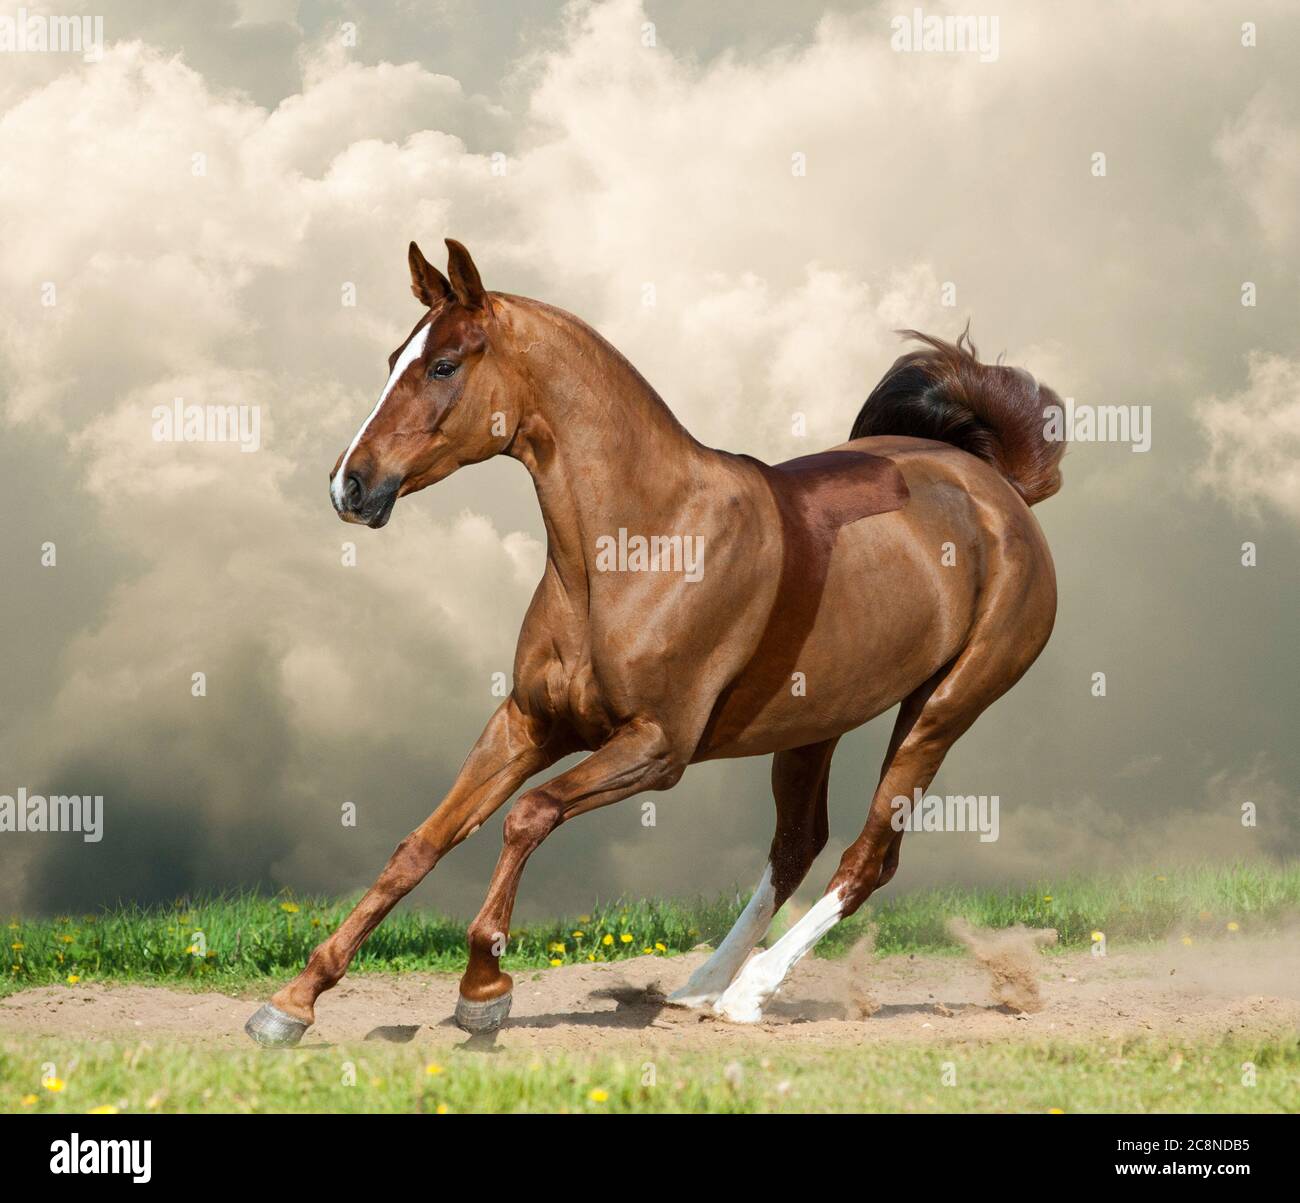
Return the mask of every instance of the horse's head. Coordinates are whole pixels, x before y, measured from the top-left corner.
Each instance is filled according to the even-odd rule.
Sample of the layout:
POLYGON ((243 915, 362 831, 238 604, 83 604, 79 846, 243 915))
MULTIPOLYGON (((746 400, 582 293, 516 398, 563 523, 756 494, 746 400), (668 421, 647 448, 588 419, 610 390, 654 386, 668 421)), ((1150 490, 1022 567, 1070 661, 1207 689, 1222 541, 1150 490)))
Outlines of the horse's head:
POLYGON ((518 382, 500 353, 494 354, 492 335, 496 329, 492 298, 486 293, 467 249, 448 238, 448 278, 427 262, 413 241, 408 249, 412 293, 428 310, 405 341, 389 358, 389 377, 375 407, 331 471, 331 501, 343 520, 379 528, 386 524, 397 498, 439 481, 464 464, 478 462, 506 448, 520 419, 514 408, 518 382))

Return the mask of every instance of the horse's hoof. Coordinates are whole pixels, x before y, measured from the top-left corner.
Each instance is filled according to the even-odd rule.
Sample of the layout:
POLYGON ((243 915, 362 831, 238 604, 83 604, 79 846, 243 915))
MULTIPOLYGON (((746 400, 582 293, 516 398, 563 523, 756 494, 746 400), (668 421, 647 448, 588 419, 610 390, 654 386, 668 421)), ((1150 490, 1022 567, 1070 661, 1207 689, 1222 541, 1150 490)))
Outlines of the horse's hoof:
POLYGON ((455 1010, 455 1023, 463 1030, 472 1035, 494 1032, 499 1029, 510 1012, 512 1000, 512 992, 508 992, 500 997, 482 1002, 469 1000, 460 995, 455 1010))
POLYGON ((247 1021, 244 1030, 252 1040, 262 1047, 273 1048, 289 1048, 298 1044, 309 1025, 287 1014, 268 1002, 262 1005, 247 1021))
POLYGON ((762 1020, 762 1008, 768 996, 764 993, 750 989, 738 988, 734 985, 725 991, 713 1005, 712 1010, 714 1015, 728 1022, 739 1024, 756 1024, 762 1020))
POLYGON ((663 1001, 666 1006, 677 1008, 711 1012, 718 1000, 719 995, 711 992, 690 992, 684 988, 667 996, 663 1001))

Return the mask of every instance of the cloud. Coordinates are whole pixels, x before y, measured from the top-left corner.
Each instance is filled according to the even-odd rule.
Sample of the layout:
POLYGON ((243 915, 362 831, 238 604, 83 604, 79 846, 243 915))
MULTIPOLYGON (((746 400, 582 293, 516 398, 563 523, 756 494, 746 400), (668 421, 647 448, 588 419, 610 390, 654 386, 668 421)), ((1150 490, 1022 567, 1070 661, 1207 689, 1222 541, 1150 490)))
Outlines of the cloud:
POLYGON ((1197 479, 1241 510, 1257 515, 1262 508, 1274 509, 1294 521, 1300 521, 1300 360, 1256 351, 1249 356, 1247 385, 1243 390, 1225 398, 1211 398, 1198 405, 1196 415, 1210 448, 1197 472, 1197 479))
MULTIPOLYGON (((106 793, 106 841, 93 853, 5 846, 0 905, 35 906, 248 882, 336 891, 366 884, 394 842, 433 807, 495 703, 491 674, 510 670, 515 632, 543 565, 543 534, 526 477, 487 465, 402 504, 381 536, 340 526, 325 501, 325 475, 383 386, 385 358, 416 318, 404 271, 406 240, 458 236, 471 247, 489 287, 536 296, 575 311, 612 338, 703 441, 776 460, 842 441, 863 397, 899 350, 894 328, 913 325, 951 336, 973 315, 976 340, 1083 401, 1157 403, 1157 443, 1150 456, 1073 447, 1064 492, 1040 513, 1059 561, 1063 617, 1041 666, 962 741, 962 764, 1014 777, 1026 808, 1024 849, 986 872, 1027 872, 1046 851, 1088 859, 1098 848, 1071 828, 1070 800, 1103 796, 1122 815, 1158 783, 1176 812, 1207 768, 1187 765, 1178 708, 1188 675, 1219 679, 1202 598, 1204 533, 1225 519, 1212 497, 1186 510, 1185 465, 1210 442, 1201 477, 1214 497, 1295 519, 1298 348, 1286 300, 1294 290, 1294 83, 1236 45, 1234 30, 1167 2, 1064 13, 1025 3, 1005 7, 998 63, 890 51, 888 10, 824 15, 789 37, 790 11, 746 10, 745 54, 705 52, 694 15, 655 5, 656 45, 641 36, 648 10, 631 0, 571 5, 518 56, 516 15, 487 14, 464 36, 466 69, 508 84, 486 98, 462 79, 446 13, 469 20, 469 5, 367 15, 356 54, 338 40, 337 15, 251 0, 190 10, 124 6, 110 23, 103 62, 23 57, 0 81, 0 189, 6 203, 0 273, 0 399, 9 487, 21 517, 0 534, 12 565, 8 652, 39 679, 0 682, 0 759, 30 787, 106 793), (258 407, 262 449, 154 441, 150 413, 174 400, 258 407), (1222 320, 1246 260, 1266 297, 1247 336, 1222 320), (1118 661, 1135 684, 1102 717, 1078 682, 1118 661), (1097 786, 1095 746, 1142 770, 1097 786), (57 535, 60 567, 41 569, 31 548, 57 535), (1153 565, 1147 530, 1167 531, 1167 559, 1153 565), (361 827, 339 827, 342 801, 361 805, 361 827), (1231 372, 1254 346, 1244 391, 1231 372), (195 671, 207 673, 208 697, 190 697, 195 671), (1087 167, 1099 148, 1110 166, 1100 180, 1087 167)), ((756 878, 773 824, 764 764, 693 768, 647 835, 633 807, 584 820, 535 857, 528 888, 543 909, 631 889, 715 890, 756 878)), ((858 833, 885 731, 844 740, 831 856, 858 833)), ((490 835, 440 867, 434 897, 454 909, 475 910, 495 848, 490 835)), ((1297 20, 1288 6, 1261 0, 1259 24, 1283 41, 1297 20)), ((1205 755, 1235 764, 1238 735, 1206 726, 1205 755)), ((957 855, 931 870, 958 879, 967 869, 957 855)), ((1277 707, 1276 692, 1242 704, 1277 707)))
POLYGON ((1300 211, 1295 201, 1300 192, 1300 105, 1296 96, 1271 83, 1254 96, 1244 110, 1232 120, 1214 145, 1215 154, 1247 203, 1259 231, 1275 251, 1295 252, 1300 228, 1300 211))
POLYGON ((374 399, 387 351, 413 317, 409 300, 379 306, 379 296, 405 292, 399 245, 457 190, 468 198, 482 165, 453 135, 413 130, 431 110, 455 119, 458 86, 418 68, 312 62, 302 93, 272 112, 214 91, 183 62, 138 43, 116 43, 93 70, 73 70, 38 89, 0 122, 0 156, 13 209, 0 276, 5 282, 5 418, 61 445, 79 469, 81 518, 117 553, 119 568, 108 596, 57 652, 57 686, 47 708, 14 715, 4 733, 36 782, 69 780, 106 797, 106 838, 100 849, 61 850, 27 846, 0 902, 52 899, 50 876, 63 880, 63 900, 107 889, 114 872, 77 869, 84 858, 120 868, 122 889, 150 894, 175 884, 274 883, 285 870, 322 886, 338 856, 321 851, 322 823, 337 833, 341 801, 362 800, 368 835, 352 841, 354 872, 368 872, 401 833, 395 811, 420 816, 432 808, 429 779, 448 778, 495 704, 492 675, 510 671, 514 627, 542 571, 543 548, 530 533, 504 531, 472 511, 440 522, 414 507, 381 543, 338 526, 325 499, 325 472, 374 399), (260 418, 261 448, 247 455, 237 445, 156 441, 153 410, 182 403, 253 407, 260 418), (363 745, 387 760, 383 789, 370 788, 355 763, 363 745), (63 155, 49 155, 50 130, 80 128, 63 155), (164 876, 136 872, 142 847, 170 866, 164 876), (191 696, 192 673, 206 674, 207 696, 191 696), (340 303, 349 282, 363 300, 355 309, 340 303), (41 305, 41 284, 55 282, 54 306, 41 305), (343 562, 347 542, 357 543, 355 568, 343 562))

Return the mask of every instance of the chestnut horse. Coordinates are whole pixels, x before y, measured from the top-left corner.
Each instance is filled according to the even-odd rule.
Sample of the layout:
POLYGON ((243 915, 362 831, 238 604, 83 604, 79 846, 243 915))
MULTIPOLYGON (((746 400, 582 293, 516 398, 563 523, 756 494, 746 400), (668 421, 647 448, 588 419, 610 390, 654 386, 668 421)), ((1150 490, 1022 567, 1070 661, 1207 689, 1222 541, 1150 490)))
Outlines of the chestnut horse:
POLYGON ((294 1045, 312 1023, 318 995, 338 983, 366 936, 445 854, 476 831, 529 778, 576 750, 591 755, 520 797, 504 821, 504 845, 481 910, 471 925, 455 1020, 471 1033, 497 1029, 510 1011, 512 980, 500 967, 521 874, 530 855, 559 824, 642 791, 670 789, 692 762, 772 753, 776 824, 766 869, 734 929, 670 1000, 738 1022, 754 1022, 795 961, 896 873, 902 835, 892 801, 928 787, 950 745, 1034 662, 1054 626, 1056 595, 1053 561, 1030 506, 1058 490, 1063 444, 1044 437, 1045 408, 1060 402, 1022 370, 981 363, 968 339, 953 344, 909 332, 925 345, 900 358, 868 397, 845 445, 776 466, 698 444, 631 364, 584 322, 547 304, 486 290, 465 247, 450 239, 446 278, 410 244, 411 289, 426 311, 391 360, 387 386, 331 473, 331 500, 342 520, 380 528, 397 500, 502 452, 522 462, 534 480, 547 536, 546 569, 524 619, 515 657, 512 692, 492 716, 443 801, 401 844, 349 917, 312 953, 304 971, 249 1020, 246 1031, 262 1045, 294 1045), (827 773, 839 737, 901 702, 863 832, 845 851, 823 897, 770 948, 749 956, 827 841, 827 773))

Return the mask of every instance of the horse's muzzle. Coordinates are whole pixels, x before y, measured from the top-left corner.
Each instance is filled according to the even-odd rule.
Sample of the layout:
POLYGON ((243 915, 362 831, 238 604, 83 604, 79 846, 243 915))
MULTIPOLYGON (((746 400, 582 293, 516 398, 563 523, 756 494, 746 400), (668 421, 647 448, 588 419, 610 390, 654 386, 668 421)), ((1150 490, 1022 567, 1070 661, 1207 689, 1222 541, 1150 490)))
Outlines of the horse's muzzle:
POLYGON ((372 489, 367 489, 360 476, 350 472, 337 496, 331 489, 331 500, 339 516, 346 522, 366 525, 373 529, 379 529, 387 523, 398 496, 401 480, 395 477, 386 478, 372 489))

